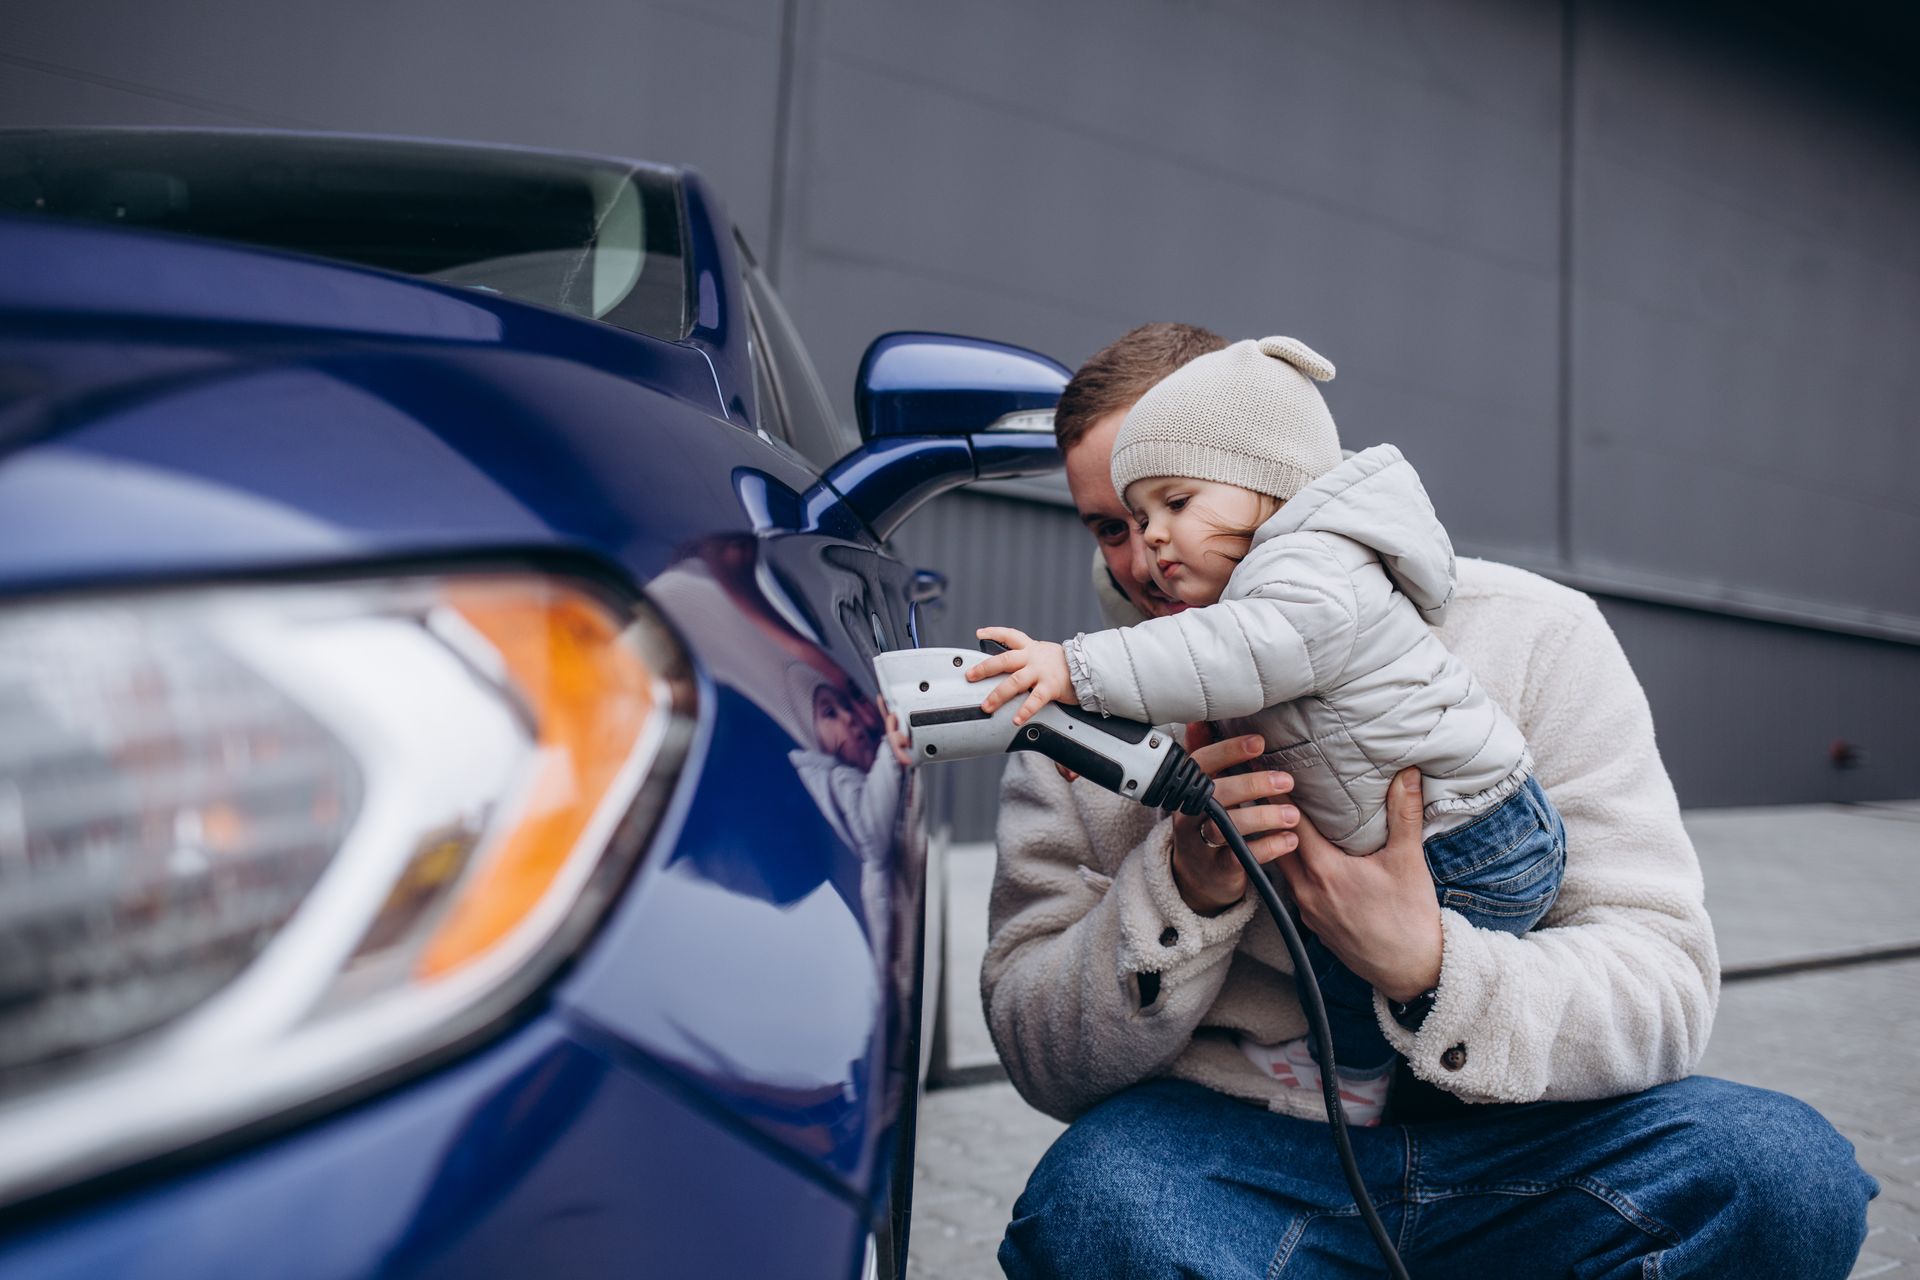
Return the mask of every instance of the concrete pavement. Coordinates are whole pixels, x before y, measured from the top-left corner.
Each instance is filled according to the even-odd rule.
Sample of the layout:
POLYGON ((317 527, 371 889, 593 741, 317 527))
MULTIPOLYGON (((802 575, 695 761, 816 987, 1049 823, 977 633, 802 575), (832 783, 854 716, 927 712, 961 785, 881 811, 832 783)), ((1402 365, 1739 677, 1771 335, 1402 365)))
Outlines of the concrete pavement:
MULTIPOLYGON (((1794 1094, 1815 1106, 1855 1143, 1862 1165, 1883 1183, 1869 1213, 1870 1234, 1853 1276, 1920 1277, 1920 1068, 1920 913, 1914 909, 1920 880, 1920 801, 1899 804, 1695 811, 1685 816, 1702 861, 1727 978, 1704 1072, 1794 1094)), ((957 1077, 990 1082, 931 1091, 922 1105, 909 1280, 972 1280, 999 1275, 993 1253, 1026 1175, 1064 1126, 1028 1108, 1004 1081, 991 1082, 996 1067, 979 1009, 977 982, 992 854, 987 846, 961 846, 951 854, 949 883, 948 1042, 957 1077)))

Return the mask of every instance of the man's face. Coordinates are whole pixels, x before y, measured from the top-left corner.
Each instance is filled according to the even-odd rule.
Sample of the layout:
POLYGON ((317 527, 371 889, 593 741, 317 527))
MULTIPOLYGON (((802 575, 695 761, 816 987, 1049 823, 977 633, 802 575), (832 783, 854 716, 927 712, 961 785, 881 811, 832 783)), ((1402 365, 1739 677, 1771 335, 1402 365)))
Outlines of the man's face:
POLYGON ((1065 473, 1079 519, 1098 542, 1109 572, 1130 601, 1149 617, 1165 616, 1188 607, 1165 594, 1150 579, 1148 558, 1138 527, 1111 482, 1111 457, 1113 444, 1128 409, 1122 407, 1095 419, 1083 436, 1065 454, 1065 473))

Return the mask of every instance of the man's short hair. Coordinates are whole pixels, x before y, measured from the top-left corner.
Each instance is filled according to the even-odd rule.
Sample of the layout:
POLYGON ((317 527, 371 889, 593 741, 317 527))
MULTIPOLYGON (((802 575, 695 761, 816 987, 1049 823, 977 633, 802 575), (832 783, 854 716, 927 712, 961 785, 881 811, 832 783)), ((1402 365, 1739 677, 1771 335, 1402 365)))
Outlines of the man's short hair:
POLYGON ((1054 430, 1058 446, 1063 452, 1075 445, 1095 421, 1113 411, 1130 407, 1153 386, 1189 361, 1229 346, 1228 340, 1200 326, 1166 322, 1143 325, 1130 331, 1088 359, 1073 376, 1061 396, 1054 414, 1054 430))

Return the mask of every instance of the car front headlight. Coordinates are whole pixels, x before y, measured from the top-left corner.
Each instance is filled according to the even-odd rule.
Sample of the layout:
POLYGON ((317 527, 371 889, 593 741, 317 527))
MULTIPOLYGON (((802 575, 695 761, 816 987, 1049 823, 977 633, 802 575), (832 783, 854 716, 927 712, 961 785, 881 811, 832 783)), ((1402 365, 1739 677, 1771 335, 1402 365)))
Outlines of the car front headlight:
POLYGON ((0 1204, 368 1087, 499 1024, 575 949, 639 853, 679 772, 691 732, 694 696, 684 654, 650 608, 577 579, 503 570, 370 581, 239 586, 19 603, 0 608, 0 1204))

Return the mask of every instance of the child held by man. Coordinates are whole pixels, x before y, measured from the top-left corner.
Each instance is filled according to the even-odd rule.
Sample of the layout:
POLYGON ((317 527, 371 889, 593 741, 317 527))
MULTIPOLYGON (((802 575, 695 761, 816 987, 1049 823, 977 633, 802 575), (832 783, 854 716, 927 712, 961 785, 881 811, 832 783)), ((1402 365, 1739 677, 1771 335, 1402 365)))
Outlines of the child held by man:
MULTIPOLYGON (((1112 449, 1112 482, 1140 524, 1154 583, 1188 610, 1054 645, 1002 627, 979 631, 1009 649, 972 669, 970 679, 1007 675, 982 702, 988 712, 1024 694, 1016 724, 1052 700, 1159 725, 1209 721, 1218 736, 1258 734, 1267 751, 1248 767, 1284 770, 1294 778, 1292 797, 1322 835, 1357 857, 1385 843, 1387 786, 1400 769, 1417 766, 1424 780, 1424 849, 1440 903, 1482 927, 1523 934, 1543 917, 1557 895, 1566 855, 1563 822, 1535 779, 1524 736, 1433 634, 1456 587, 1452 546, 1412 466, 1389 444, 1343 458, 1335 424, 1316 385, 1335 373, 1328 361, 1292 338, 1247 340, 1192 361, 1152 388, 1129 413, 1112 449)), ((1307 946, 1327 1007, 1343 1104, 1353 1123, 1378 1123, 1396 1061, 1370 987, 1310 935, 1307 946)), ((1245 1053, 1273 1077, 1318 1089, 1318 1069, 1302 1039, 1271 1046, 1242 1039, 1245 1053)))

